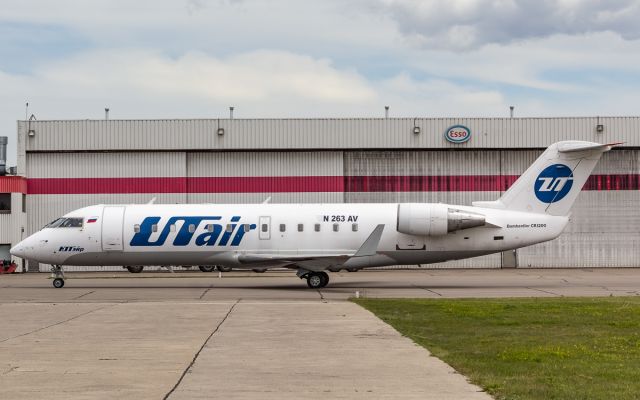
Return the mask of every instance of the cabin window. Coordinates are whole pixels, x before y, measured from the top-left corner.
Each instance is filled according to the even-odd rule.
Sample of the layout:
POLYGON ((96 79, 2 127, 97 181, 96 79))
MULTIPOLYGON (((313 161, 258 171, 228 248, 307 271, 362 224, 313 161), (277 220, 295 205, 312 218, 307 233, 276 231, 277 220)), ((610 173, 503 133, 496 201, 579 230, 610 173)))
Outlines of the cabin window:
POLYGON ((279 227, 280 232, 285 232, 286 230, 286 225, 284 224, 280 224, 279 227))
POLYGON ((304 228, 304 225, 302 224, 298 224, 298 232, 303 232, 304 228))
POLYGON ((321 225, 317 223, 316 222, 314 229, 316 232, 320 232, 321 228, 321 225))
POLYGON ((135 224, 134 227, 134 231, 135 233, 139 233, 140 231, 140 226, 139 224, 135 224))
POLYGON ((244 224, 243 227, 243 231, 246 232, 250 231, 251 227, 250 224, 244 224))
POLYGON ((268 232, 268 224, 262 224, 261 229, 262 232, 268 232))
POLYGON ((333 226, 333 230, 334 232, 338 232, 339 230, 339 225, 338 223, 334 223, 333 226))
POLYGON ((175 232, 176 230, 176 226, 175 224, 171 224, 170 227, 170 232, 175 232))
POLYGON ((157 232, 158 228, 158 225, 157 224, 153 224, 152 227, 152 232, 157 232))
POLYGON ((353 223, 352 226, 352 230, 353 232, 357 232, 358 230, 358 225, 357 223, 353 223))
POLYGON ((194 224, 189 224, 188 228, 188 232, 190 233, 194 233, 196 229, 196 225, 194 224))
POLYGON ((234 226, 233 224, 227 224, 226 227, 225 231, 229 233, 233 232, 234 226))

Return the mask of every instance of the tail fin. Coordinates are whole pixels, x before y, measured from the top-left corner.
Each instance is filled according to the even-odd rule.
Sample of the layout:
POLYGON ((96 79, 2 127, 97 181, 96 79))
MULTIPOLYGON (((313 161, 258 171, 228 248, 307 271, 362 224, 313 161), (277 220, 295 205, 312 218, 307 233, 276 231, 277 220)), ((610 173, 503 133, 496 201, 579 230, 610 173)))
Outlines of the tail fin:
POLYGON ((571 208, 584 184, 604 152, 609 151, 615 144, 603 144, 581 141, 563 141, 551 145, 546 150, 516 181, 498 200, 490 202, 474 202, 473 205, 479 207, 496 208, 561 216, 569 215, 571 208))

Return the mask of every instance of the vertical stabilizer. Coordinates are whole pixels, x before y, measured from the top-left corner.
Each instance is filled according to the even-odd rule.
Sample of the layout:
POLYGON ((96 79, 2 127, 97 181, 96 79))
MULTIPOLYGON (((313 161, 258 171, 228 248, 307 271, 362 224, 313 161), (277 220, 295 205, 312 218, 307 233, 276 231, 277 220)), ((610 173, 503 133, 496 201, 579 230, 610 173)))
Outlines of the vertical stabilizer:
POLYGON ((474 206, 480 207, 495 208, 537 213, 544 213, 556 216, 567 216, 578 195, 603 153, 610 150, 615 144, 603 144, 581 141, 562 141, 549 146, 545 151, 516 181, 503 195, 500 199, 492 202, 473 202, 474 206))

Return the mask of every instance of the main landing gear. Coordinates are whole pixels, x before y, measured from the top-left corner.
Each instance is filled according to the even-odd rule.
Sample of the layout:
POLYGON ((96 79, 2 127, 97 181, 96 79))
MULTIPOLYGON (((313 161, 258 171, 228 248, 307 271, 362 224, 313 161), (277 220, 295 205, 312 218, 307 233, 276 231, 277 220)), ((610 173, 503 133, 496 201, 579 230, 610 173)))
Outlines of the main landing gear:
POLYGON ((53 287, 56 288, 62 288, 64 285, 64 275, 63 270, 61 265, 53 265, 51 269, 52 277, 54 278, 53 281, 53 287))
POLYGON ((308 287, 313 289, 317 289, 325 287, 329 282, 329 275, 323 271, 318 272, 308 272, 302 275, 301 278, 306 278, 308 287))

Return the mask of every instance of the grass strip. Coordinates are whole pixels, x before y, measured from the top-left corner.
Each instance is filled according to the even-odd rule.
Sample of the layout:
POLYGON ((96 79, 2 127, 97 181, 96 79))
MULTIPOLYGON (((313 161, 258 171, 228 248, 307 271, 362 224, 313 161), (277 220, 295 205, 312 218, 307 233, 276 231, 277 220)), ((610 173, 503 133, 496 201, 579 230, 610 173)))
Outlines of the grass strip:
POLYGON ((353 301, 369 310, 403 334, 426 348, 435 356, 443 360, 498 399, 640 399, 640 297, 611 297, 605 298, 458 299, 353 299, 353 301))

